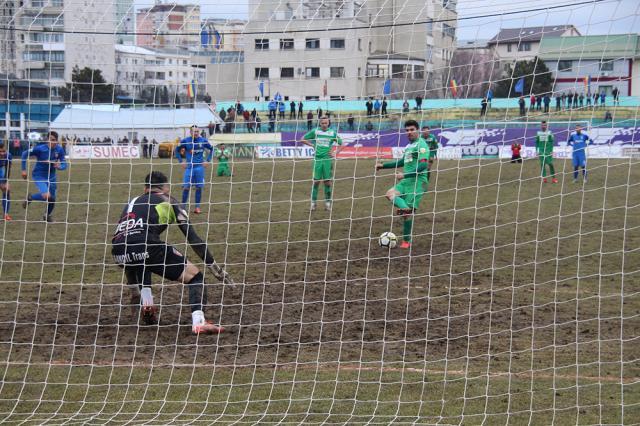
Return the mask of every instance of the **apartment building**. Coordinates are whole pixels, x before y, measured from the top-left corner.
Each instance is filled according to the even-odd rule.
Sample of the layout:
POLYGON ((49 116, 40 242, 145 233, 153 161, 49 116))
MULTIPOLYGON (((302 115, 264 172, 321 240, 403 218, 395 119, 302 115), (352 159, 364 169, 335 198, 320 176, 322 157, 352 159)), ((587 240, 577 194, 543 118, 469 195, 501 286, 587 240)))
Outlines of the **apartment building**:
POLYGON ((143 47, 162 48, 180 46, 198 46, 200 42, 200 32, 201 28, 200 15, 200 6, 171 3, 158 3, 152 7, 140 9, 136 15, 136 44, 143 47))
POLYGON ((443 93, 448 77, 448 66, 455 48, 456 14, 456 2, 451 0, 399 0, 392 2, 377 0, 362 2, 354 0, 314 0, 279 3, 250 0, 250 13, 245 32, 244 53, 244 94, 247 99, 268 98, 279 92, 285 99, 317 100, 359 99, 382 96, 385 84, 389 79, 390 98, 413 97, 418 94, 436 96, 443 93))

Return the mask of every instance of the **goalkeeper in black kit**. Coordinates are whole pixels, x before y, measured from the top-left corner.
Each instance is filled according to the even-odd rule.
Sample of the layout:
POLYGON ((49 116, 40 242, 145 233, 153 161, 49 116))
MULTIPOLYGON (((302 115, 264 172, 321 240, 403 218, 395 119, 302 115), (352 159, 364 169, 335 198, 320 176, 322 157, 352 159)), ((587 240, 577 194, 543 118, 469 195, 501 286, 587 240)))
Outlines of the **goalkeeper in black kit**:
POLYGON ((148 324, 156 324, 156 310, 151 289, 151 277, 152 273, 174 281, 178 281, 187 284, 189 289, 189 304, 191 308, 194 334, 215 334, 224 332, 223 328, 205 320, 203 307, 206 303, 206 292, 203 275, 195 265, 176 249, 164 241, 160 236, 170 224, 177 224, 192 248, 212 271, 216 277, 226 284, 233 284, 231 278, 215 261, 204 242, 196 233, 189 221, 186 210, 171 196, 167 177, 159 172, 153 172, 146 177, 144 194, 132 199, 125 208, 120 219, 112 241, 112 254, 115 262, 124 269, 127 280, 130 285, 137 285, 140 290, 143 320, 148 324))

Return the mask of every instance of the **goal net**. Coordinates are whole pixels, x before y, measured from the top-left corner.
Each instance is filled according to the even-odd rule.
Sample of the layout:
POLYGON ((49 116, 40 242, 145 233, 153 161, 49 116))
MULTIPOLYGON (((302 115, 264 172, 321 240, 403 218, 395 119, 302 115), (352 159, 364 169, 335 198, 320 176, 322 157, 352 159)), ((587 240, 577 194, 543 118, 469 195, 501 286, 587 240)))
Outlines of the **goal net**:
POLYGON ((341 0, 275 1, 28 0, 2 2, 0 32, 0 186, 4 219, 0 224, 0 421, 12 424, 68 423, 339 424, 632 424, 640 414, 640 249, 640 172, 638 7, 625 0, 509 2, 498 0, 341 0), (236 283, 220 282, 220 267, 236 283))

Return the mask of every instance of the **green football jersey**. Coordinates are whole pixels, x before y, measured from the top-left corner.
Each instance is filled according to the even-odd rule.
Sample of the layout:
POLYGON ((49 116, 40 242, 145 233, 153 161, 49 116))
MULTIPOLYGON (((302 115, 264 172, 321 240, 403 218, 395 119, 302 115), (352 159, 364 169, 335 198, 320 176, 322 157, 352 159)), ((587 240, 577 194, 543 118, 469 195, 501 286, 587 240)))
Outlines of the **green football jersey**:
POLYGON ((215 153, 216 159, 217 157, 220 163, 227 163, 231 155, 230 149, 226 148, 224 150, 216 149, 215 153))
POLYGON ((332 129, 328 129, 324 132, 321 128, 317 128, 310 131, 303 136, 303 139, 311 142, 314 146, 316 159, 324 159, 331 158, 330 153, 333 144, 342 145, 342 140, 338 135, 336 131, 332 129))
MULTIPOLYGON (((412 173, 417 173, 419 162, 428 160, 429 156, 429 147, 426 141, 420 137, 415 142, 408 144, 404 152, 404 164, 403 166, 405 174, 412 173)), ((427 171, 426 169, 418 173, 417 177, 425 179, 427 178, 427 171)))
POLYGON ((429 136, 425 139, 423 138, 427 144, 429 148, 430 153, 430 157, 436 157, 437 155, 437 151, 439 146, 438 142, 436 138, 433 134, 429 134, 429 136))
POLYGON ((538 155, 553 155, 554 138, 553 133, 547 130, 548 131, 538 131, 536 137, 536 148, 538 155))

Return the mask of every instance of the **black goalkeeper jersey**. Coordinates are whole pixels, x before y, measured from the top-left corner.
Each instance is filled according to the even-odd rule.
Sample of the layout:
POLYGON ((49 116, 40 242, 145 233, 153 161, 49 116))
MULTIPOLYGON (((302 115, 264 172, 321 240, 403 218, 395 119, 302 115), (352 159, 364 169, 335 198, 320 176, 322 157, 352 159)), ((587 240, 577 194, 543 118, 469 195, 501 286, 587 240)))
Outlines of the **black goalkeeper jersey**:
POLYGON ((160 243, 164 241, 160 236, 170 224, 188 224, 188 217, 187 213, 176 200, 169 196, 159 192, 151 192, 132 199, 124 209, 114 234, 112 244, 133 243, 160 243))

